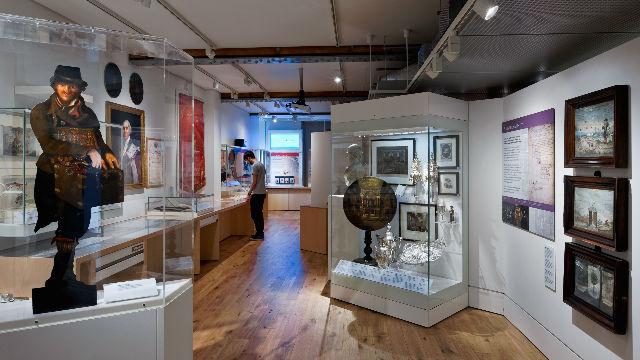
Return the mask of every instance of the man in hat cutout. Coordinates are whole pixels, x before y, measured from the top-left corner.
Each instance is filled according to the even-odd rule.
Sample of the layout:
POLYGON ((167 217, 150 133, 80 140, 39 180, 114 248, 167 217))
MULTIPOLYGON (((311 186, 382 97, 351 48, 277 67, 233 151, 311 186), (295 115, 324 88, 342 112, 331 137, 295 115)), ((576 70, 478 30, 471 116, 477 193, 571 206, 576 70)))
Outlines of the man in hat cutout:
MULTIPOLYGON (((33 108, 30 117, 30 124, 43 151, 36 162, 37 170, 34 193, 38 216, 35 232, 57 220, 57 227, 52 242, 57 248, 52 272, 43 289, 34 289, 34 314, 37 307, 44 307, 43 312, 95 304, 94 299, 78 299, 77 292, 88 292, 82 283, 77 281, 73 269, 75 248, 79 240, 88 230, 91 214, 91 207, 105 204, 103 197, 120 199, 124 194, 103 194, 103 171, 119 168, 119 163, 110 148, 105 144, 100 131, 100 124, 94 112, 88 107, 80 94, 86 89, 87 84, 81 77, 80 69, 76 67, 57 65, 54 75, 49 80, 54 92, 48 99, 33 108), (37 299, 37 290, 49 290, 39 294, 42 299, 37 299)), ((89 291, 89 297, 94 297, 89 291)))

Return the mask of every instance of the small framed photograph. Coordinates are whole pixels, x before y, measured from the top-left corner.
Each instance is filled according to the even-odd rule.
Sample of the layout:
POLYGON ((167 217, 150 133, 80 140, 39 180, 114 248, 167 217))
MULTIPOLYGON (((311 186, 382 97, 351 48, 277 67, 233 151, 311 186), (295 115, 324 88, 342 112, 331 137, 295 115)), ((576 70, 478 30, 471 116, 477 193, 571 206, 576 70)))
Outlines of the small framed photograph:
POLYGON ((626 168, 628 164, 629 142, 629 87, 625 85, 617 85, 571 99, 565 101, 565 167, 571 168, 586 167, 605 167, 626 168))
POLYGON ((438 175, 438 193, 441 195, 459 195, 459 173, 455 172, 440 172, 438 175))
POLYGON ((372 176, 379 178, 392 185, 413 185, 410 175, 412 162, 415 156, 415 139, 411 138, 403 139, 381 140, 371 140, 371 148, 372 176))
POLYGON ((459 166, 459 135, 449 135, 447 136, 433 136, 433 145, 434 157, 439 168, 440 169, 457 169, 459 166))
POLYGON ((628 239, 628 205, 629 183, 628 179, 618 178, 608 178, 565 176, 564 181, 565 186, 564 230, 565 234, 591 244, 617 251, 627 251, 628 239))
POLYGON ((563 301, 578 311, 602 326, 617 334, 625 334, 627 325, 628 297, 629 265, 627 261, 611 256, 582 245, 573 243, 565 243, 563 291, 563 301))
POLYGON ((419 241, 435 240, 437 234, 436 221, 436 206, 434 205, 407 203, 399 203, 399 236, 406 240, 419 241))

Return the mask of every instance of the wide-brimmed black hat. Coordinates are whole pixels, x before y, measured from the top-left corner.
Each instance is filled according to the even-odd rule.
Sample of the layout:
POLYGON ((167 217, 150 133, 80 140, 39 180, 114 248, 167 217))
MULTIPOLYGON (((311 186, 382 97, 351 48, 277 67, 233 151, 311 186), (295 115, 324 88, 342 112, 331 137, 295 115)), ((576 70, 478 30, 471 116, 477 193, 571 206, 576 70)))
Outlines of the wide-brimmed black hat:
POLYGON ((57 83, 69 83, 78 85, 82 91, 88 86, 87 82, 83 80, 81 75, 80 68, 70 66, 58 65, 55 70, 54 75, 50 79, 50 83, 52 87, 57 83))

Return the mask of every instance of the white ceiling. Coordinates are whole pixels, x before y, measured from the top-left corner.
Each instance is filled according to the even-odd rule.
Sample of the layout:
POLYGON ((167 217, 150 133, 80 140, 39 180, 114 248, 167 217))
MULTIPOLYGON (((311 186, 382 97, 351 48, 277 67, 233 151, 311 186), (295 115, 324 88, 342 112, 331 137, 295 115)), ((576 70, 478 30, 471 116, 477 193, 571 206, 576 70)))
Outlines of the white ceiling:
MULTIPOLYGON (((332 19, 331 0, 168 0, 171 5, 218 46, 236 48, 286 46, 335 46, 335 40, 332 19)), ((374 44, 382 44, 386 35, 386 44, 403 44, 402 29, 411 28, 410 43, 430 43, 437 31, 437 13, 441 0, 334 0, 336 11, 341 45, 364 45, 368 34, 374 34, 374 44)), ((205 42, 156 1, 152 0, 150 9, 132 0, 98 0, 107 7, 145 32, 153 35, 165 37, 179 48, 206 48, 205 42)), ((134 31, 86 0, 34 0, 78 24, 101 27, 130 32, 134 31)), ((269 91, 298 91, 298 64, 244 64, 243 68, 247 71, 269 91)), ((332 81, 339 71, 339 63, 305 63, 304 89, 308 92, 342 90, 332 81)), ((239 92, 260 92, 258 85, 245 86, 243 74, 231 65, 208 65, 202 67, 239 92)), ((369 63, 343 63, 346 90, 353 91, 367 90, 369 85, 369 63)), ((194 80, 197 85, 210 90, 214 82, 196 70, 194 80)), ((385 63, 375 63, 374 68, 383 67, 385 63)), ((374 71, 374 78, 383 73, 374 71)), ((229 92, 224 88, 220 88, 221 92, 229 92)))

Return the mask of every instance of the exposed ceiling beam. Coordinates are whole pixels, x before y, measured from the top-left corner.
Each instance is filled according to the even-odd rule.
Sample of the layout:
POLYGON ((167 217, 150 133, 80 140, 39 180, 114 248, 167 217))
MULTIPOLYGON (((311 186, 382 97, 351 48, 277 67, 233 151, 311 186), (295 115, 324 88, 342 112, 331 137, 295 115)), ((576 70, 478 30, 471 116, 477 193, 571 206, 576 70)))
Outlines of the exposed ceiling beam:
MULTIPOLYGON (((314 46, 280 47, 234 48, 221 48, 215 49, 215 57, 209 58, 206 53, 206 49, 185 49, 183 50, 193 57, 197 65, 247 64, 297 63, 344 62, 369 62, 369 45, 355 45, 353 46, 314 46)), ((404 45, 380 46, 376 45, 371 48, 372 61, 405 61, 406 57, 404 45)), ((411 59, 416 61, 419 45, 409 45, 411 59)))
MULTIPOLYGON (((369 96, 367 91, 318 91, 316 92, 305 92, 305 99, 308 101, 352 101, 361 99, 365 99, 369 96)), ((220 94, 222 102, 243 102, 247 100, 261 101, 265 101, 261 92, 250 92, 246 93, 238 93, 238 99, 232 99, 231 94, 225 93, 220 94)), ((271 100, 269 101, 279 100, 288 101, 297 100, 299 93, 291 91, 293 92, 270 92, 271 100)))

